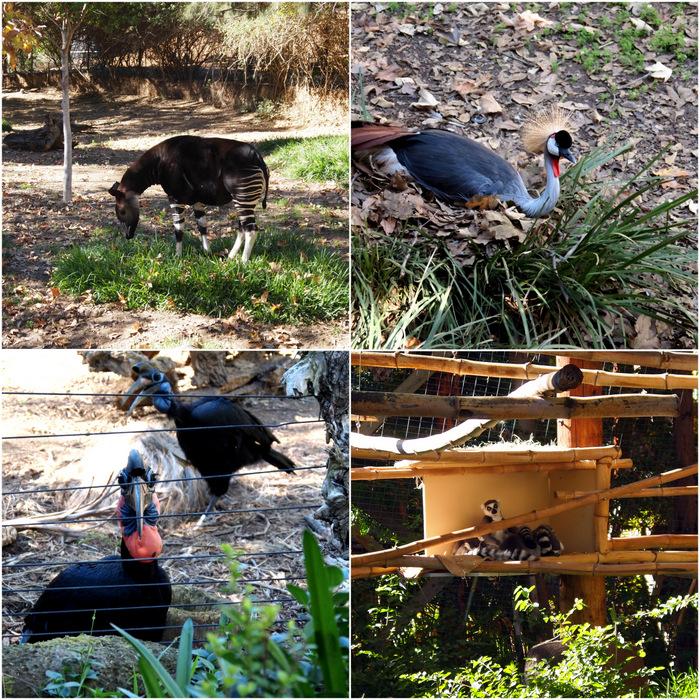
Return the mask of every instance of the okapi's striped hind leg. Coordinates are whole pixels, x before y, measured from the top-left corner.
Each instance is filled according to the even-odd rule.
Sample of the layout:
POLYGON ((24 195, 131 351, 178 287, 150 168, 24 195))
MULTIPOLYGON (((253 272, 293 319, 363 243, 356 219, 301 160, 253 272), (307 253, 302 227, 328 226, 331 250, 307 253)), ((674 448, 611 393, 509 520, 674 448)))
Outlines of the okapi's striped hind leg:
POLYGON ((205 253, 210 253, 210 251, 207 236, 207 224, 204 206, 203 204, 198 202, 193 205, 194 213, 199 233, 200 233, 203 249, 205 253))
POLYGON ((236 256, 243 244, 242 262, 248 262, 251 256, 253 246, 257 236, 257 225, 254 212, 255 207, 262 199, 265 206, 264 197, 266 193, 266 181, 264 173, 258 167, 243 172, 235 176, 225 176, 224 182, 227 189, 233 197, 233 203, 238 215, 238 230, 236 240, 228 256, 230 260, 236 256))

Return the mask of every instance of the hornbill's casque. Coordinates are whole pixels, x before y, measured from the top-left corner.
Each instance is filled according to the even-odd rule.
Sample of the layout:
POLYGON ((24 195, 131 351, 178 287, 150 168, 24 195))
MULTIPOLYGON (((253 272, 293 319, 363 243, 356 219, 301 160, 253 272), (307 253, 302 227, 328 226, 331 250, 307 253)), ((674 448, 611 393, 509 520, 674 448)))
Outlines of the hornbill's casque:
POLYGON ((156 409, 172 418, 176 425, 178 442, 190 462, 205 479, 211 490, 212 496, 205 513, 210 511, 215 501, 228 490, 231 475, 242 467, 262 459, 282 470, 292 473, 295 466, 293 461, 270 446, 279 441, 269 429, 263 426, 254 415, 226 397, 203 398, 191 403, 183 403, 172 397, 172 389, 164 374, 145 362, 139 362, 132 367, 138 378, 128 391, 122 403, 136 395, 128 413, 146 398, 151 398, 156 409), (185 430, 189 428, 207 428, 211 425, 212 429, 185 430), (217 428, 212 426, 231 426, 217 428))
POLYGON ((95 635, 117 634, 110 622, 115 624, 141 640, 161 641, 172 594, 169 577, 157 561, 163 545, 156 525, 159 515, 159 502, 154 490, 157 475, 150 469, 145 467, 138 451, 131 450, 126 468, 119 473, 118 480, 122 492, 115 512, 122 528, 121 555, 108 556, 96 562, 76 564, 64 569, 46 588, 26 618, 21 642, 38 642, 58 637, 91 632, 95 635))
POLYGON ((575 164, 576 160, 569 150, 573 141, 568 130, 573 124, 571 118, 558 107, 541 113, 524 124, 522 132, 525 149, 538 153, 543 152, 547 180, 545 190, 540 197, 534 198, 530 196, 520 175, 512 165, 492 150, 466 137, 446 130, 430 129, 413 129, 405 127, 359 122, 353 123, 351 131, 352 150, 362 157, 369 159, 375 168, 386 175, 403 174, 448 203, 460 203, 472 208, 483 208, 485 200, 495 197, 504 202, 512 201, 522 212, 531 217, 547 214, 554 209, 560 193, 559 178, 560 173, 559 160, 562 156, 575 164))

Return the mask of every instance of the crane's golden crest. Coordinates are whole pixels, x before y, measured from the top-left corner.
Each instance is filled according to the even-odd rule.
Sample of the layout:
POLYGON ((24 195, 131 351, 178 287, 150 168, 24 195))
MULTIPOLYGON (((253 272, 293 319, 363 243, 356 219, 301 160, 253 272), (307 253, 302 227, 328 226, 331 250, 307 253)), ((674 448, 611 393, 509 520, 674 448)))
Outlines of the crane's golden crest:
POLYGON ((568 112, 557 105, 550 105, 539 112, 525 122, 521 131, 522 140, 526 149, 534 153, 542 153, 548 138, 553 134, 562 130, 571 131, 577 127, 576 119, 568 112))

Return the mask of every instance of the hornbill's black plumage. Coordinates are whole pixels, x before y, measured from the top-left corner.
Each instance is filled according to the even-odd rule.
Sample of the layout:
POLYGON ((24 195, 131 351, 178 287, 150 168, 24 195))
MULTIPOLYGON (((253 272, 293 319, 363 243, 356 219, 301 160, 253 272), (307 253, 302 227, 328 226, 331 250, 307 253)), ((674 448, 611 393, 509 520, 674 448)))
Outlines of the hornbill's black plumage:
POLYGON ((156 562, 163 546, 156 524, 159 516, 159 502, 154 490, 156 476, 152 470, 145 467, 138 451, 132 450, 129 456, 127 467, 120 472, 118 479, 121 491, 116 514, 122 527, 121 556, 110 556, 95 562, 71 565, 50 582, 25 620, 21 642, 38 642, 58 637, 91 632, 95 635, 117 634, 110 622, 115 624, 141 640, 160 641, 163 636, 168 608, 171 601, 171 587, 168 575, 156 562))
POLYGON ((279 441, 269 429, 261 424, 258 418, 235 402, 225 397, 202 398, 191 403, 180 402, 172 396, 172 389, 164 374, 145 362, 139 362, 132 367, 139 377, 124 397, 124 403, 132 396, 137 395, 128 412, 149 396, 157 410, 175 420, 178 441, 187 458, 205 479, 211 490, 212 497, 206 511, 210 510, 217 498, 226 493, 232 474, 244 466, 263 460, 282 470, 292 473, 295 466, 293 461, 270 446, 279 441), (204 428, 196 430, 186 430, 186 428, 204 428))

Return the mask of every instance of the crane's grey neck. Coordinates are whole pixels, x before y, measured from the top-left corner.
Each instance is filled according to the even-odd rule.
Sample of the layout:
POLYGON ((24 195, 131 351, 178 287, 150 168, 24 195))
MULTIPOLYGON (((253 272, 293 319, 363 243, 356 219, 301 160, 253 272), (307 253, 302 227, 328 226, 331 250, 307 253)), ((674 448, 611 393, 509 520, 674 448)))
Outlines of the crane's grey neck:
POLYGON ((544 153, 546 176, 546 186, 544 192, 540 197, 532 199, 528 194, 520 196, 514 197, 513 200, 520 210, 528 216, 535 217, 550 213, 555 207, 560 194, 560 189, 559 178, 554 175, 552 163, 552 156, 545 147, 544 153))

